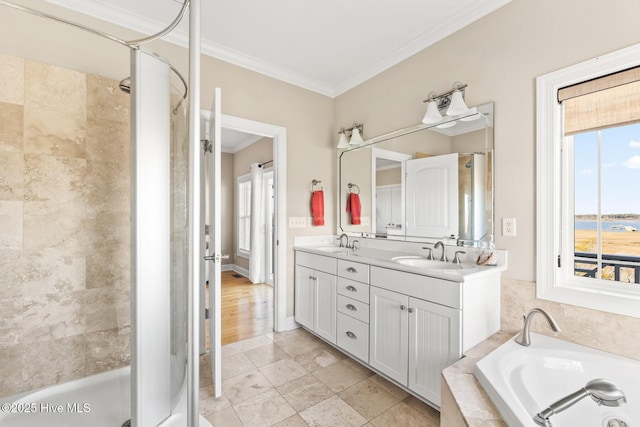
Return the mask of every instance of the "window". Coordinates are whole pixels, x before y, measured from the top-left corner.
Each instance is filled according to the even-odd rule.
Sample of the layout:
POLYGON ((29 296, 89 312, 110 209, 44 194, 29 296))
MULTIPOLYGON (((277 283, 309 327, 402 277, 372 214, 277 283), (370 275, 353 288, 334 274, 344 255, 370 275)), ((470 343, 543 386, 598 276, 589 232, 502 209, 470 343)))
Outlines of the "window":
POLYGON ((640 44, 537 78, 537 297, 636 317, 640 317, 640 63, 640 44))
POLYGON ((250 173, 242 176, 238 177, 238 191, 237 222, 238 226, 237 235, 237 255, 245 257, 249 257, 250 251, 250 238, 251 216, 251 178, 250 173))

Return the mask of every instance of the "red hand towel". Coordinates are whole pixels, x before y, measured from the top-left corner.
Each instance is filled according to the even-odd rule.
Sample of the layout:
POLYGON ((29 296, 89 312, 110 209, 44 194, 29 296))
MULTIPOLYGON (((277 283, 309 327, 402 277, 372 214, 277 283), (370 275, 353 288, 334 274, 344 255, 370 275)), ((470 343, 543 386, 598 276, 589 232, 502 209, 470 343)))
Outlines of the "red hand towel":
POLYGON ((324 225, 324 208, 323 191, 319 190, 312 193, 311 204, 311 212, 313 219, 313 225, 318 226, 324 225))
POLYGON ((361 205, 359 195, 355 193, 350 193, 348 198, 347 203, 346 211, 351 214, 351 224, 356 225, 361 224, 361 205))

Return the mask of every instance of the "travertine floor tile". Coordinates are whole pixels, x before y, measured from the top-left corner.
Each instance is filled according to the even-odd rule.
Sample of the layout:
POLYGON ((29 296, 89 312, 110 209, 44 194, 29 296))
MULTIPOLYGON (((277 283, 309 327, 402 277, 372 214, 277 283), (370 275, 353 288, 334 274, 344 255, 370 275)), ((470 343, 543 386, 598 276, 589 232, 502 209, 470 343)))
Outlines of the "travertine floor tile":
MULTIPOLYGON (((299 414, 305 421, 309 425, 313 427, 358 427, 364 425, 368 421, 336 395, 315 405, 299 414)), ((386 426, 391 426, 391 423, 386 426)))
POLYGON ((276 424, 275 423, 273 427, 308 427, 308 424, 297 414, 293 416, 288 418, 287 419, 276 424))
POLYGON ((230 407, 223 410, 212 413, 204 417, 215 427, 243 427, 243 423, 237 415, 233 408, 230 407))
POLYGON ((294 380, 280 386, 277 389, 295 410, 299 412, 312 406, 330 397, 335 394, 331 390, 314 376, 310 374, 294 380))
POLYGON ((260 370, 271 383, 276 387, 303 376, 308 373, 305 369, 292 359, 283 359, 260 368, 260 370))
POLYGON ((376 427, 387 427, 391 426, 396 427, 439 427, 439 421, 435 423, 424 417, 402 401, 393 407, 372 420, 371 419, 371 424, 376 427))
POLYGON ((340 392, 353 385, 368 378, 367 374, 357 371, 342 363, 336 363, 316 371, 312 374, 335 392, 340 392))
POLYGON ((222 358, 222 379, 224 380, 238 375, 247 373, 255 370, 256 368, 246 355, 244 352, 239 354, 230 356, 222 358))
POLYGON ((259 368, 278 361, 284 359, 290 358, 291 356, 276 344, 272 343, 267 345, 256 348, 245 353, 254 365, 259 368))
POLYGON ((296 412, 284 399, 276 390, 270 390, 234 406, 234 409, 245 427, 269 427, 294 415, 296 412))
POLYGON ((329 346, 323 346, 310 350, 295 357, 295 360, 302 366, 310 372, 312 372, 325 367, 342 360, 346 357, 344 354, 329 346))
POLYGON ((200 387, 200 397, 199 401, 200 405, 200 414, 205 415, 211 414, 231 407, 231 404, 226 396, 222 396, 217 398, 214 397, 214 390, 212 385, 204 387, 200 387))
POLYGON ((369 421, 396 404, 401 400, 398 396, 394 396, 372 381, 367 380, 359 383, 345 390, 339 394, 343 400, 369 421))
POLYGON ((262 373, 256 370, 248 373, 239 375, 226 380, 222 381, 222 388, 224 393, 228 398, 232 405, 236 405, 244 401, 273 388, 272 384, 267 379, 262 373))

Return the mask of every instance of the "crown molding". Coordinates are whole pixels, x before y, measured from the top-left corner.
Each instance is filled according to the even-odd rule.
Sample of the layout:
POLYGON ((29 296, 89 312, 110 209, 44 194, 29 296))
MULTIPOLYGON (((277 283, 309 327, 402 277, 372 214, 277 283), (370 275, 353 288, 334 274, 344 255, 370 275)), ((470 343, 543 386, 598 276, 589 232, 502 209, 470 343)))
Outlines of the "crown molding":
POLYGON ((395 51, 381 58, 365 69, 340 83, 333 88, 333 97, 336 97, 361 84, 375 76, 392 67, 463 28, 468 25, 507 4, 513 0, 488 0, 464 9, 447 20, 440 23, 435 27, 422 33, 395 51))
MULTIPOLYGON (((364 69, 334 86, 302 75, 232 49, 227 48, 205 39, 201 43, 202 53, 207 55, 252 71, 329 97, 334 98, 357 86, 461 29, 488 14, 507 4, 513 0, 487 0, 475 3, 433 28, 419 35, 391 53, 382 57, 364 69)), ((121 8, 106 4, 98 0, 45 0, 50 3, 114 24, 145 34, 152 34, 164 28, 168 23, 159 22, 121 8)), ((177 28, 162 39, 183 47, 188 47, 188 33, 177 28)))

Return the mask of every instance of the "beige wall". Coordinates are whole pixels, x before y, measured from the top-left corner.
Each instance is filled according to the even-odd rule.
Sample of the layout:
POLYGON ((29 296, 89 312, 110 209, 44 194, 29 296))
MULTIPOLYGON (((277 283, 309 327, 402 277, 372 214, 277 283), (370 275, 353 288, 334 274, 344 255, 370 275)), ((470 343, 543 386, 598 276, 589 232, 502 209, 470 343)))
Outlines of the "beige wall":
MULTIPOLYGON (((273 142, 272 138, 263 138, 243 149, 233 155, 234 169, 233 181, 234 203, 233 228, 233 253, 237 255, 237 216, 235 213, 235 208, 237 205, 237 177, 251 173, 250 167, 252 163, 262 163, 273 159, 273 142)), ((235 255, 235 264, 240 267, 247 270, 249 269, 249 259, 235 255)), ((270 167, 270 164, 265 167, 270 167)))
POLYGON ((82 377, 129 364, 130 296, 130 201, 129 98, 119 90, 116 81, 10 56, 0 55, 0 314, 0 397, 82 377))
MULTIPOLYGON (((617 343, 629 350, 625 337, 639 335, 640 320, 536 300, 532 292, 536 269, 535 198, 535 78, 540 75, 639 42, 636 19, 640 11, 640 3, 634 0, 615 0, 606 4, 576 0, 554 1, 513 0, 513 2, 335 99, 336 123, 363 122, 369 137, 414 124, 421 120, 425 109, 422 101, 429 91, 445 91, 456 79, 468 84, 466 100, 470 106, 495 101, 495 142, 496 224, 504 217, 517 218, 517 237, 496 236, 496 247, 509 250, 509 270, 503 274, 503 326, 510 331, 519 326, 522 313, 535 305, 551 306, 565 331, 561 336, 577 341, 586 336, 575 332, 583 328, 590 333, 589 344, 617 351, 617 343), (612 327, 602 327, 600 322, 605 322, 612 327)), ((640 357, 636 347, 634 357, 640 357)))

